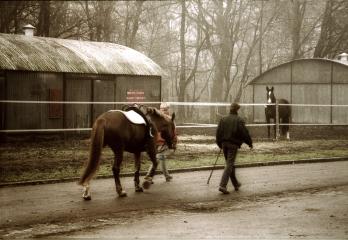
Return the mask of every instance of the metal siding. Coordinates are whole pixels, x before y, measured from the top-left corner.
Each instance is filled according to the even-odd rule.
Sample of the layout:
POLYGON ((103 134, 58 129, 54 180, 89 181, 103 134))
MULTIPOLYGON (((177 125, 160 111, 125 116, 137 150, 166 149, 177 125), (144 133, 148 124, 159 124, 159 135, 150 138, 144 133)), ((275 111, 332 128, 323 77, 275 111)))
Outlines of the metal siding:
MULTIPOLYGON (((348 105, 348 99, 347 95, 348 91, 348 84, 333 84, 333 105, 348 105)), ((336 124, 348 124, 348 108, 346 107, 332 107, 333 119, 333 123, 336 124)))
MULTIPOLYGON (((0 99, 6 99, 6 86, 5 73, 1 71, 0 72, 0 99)), ((0 129, 4 129, 5 127, 5 114, 6 104, 2 103, 0 103, 0 129)))
MULTIPOLYGON (((62 89, 62 75, 53 73, 43 73, 21 72, 11 71, 7 73, 7 99, 12 100, 21 100, 44 101, 48 101, 49 88, 62 89)), ((62 125, 62 119, 48 119, 48 104, 35 104, 17 103, 15 104, 7 104, 6 115, 6 123, 7 129, 27 129, 50 128, 60 128, 62 125)))
MULTIPOLYGON (((317 84, 313 85, 303 84, 293 84, 293 95, 292 104, 326 104, 330 105, 331 99, 330 93, 331 89, 330 84, 317 84)), ((292 106, 292 122, 299 123, 330 123, 330 107, 324 107, 312 106, 314 107, 306 106, 292 106)))
POLYGON ((119 76, 117 78, 116 101, 127 101, 131 103, 138 102, 138 103, 145 102, 161 101, 161 96, 160 94, 161 90, 160 88, 161 80, 159 77, 131 76, 119 76), (133 91, 131 90, 135 90, 140 92, 143 91, 144 93, 144 99, 127 99, 127 92, 133 91))
POLYGON ((293 83, 326 83, 330 83, 331 79, 331 62, 322 61, 316 60, 312 60, 310 61, 295 61, 291 64, 293 64, 293 83))
MULTIPOLYGON (((115 100, 115 95, 114 97, 115 89, 115 81, 113 80, 93 80, 93 101, 96 102, 114 102, 115 100)), ((94 104, 93 107, 93 122, 102 113, 115 108, 113 104, 94 104)))
MULTIPOLYGON (((62 91, 62 74, 56 73, 38 73, 43 90, 40 98, 44 101, 48 101, 49 99, 49 89, 57 89, 61 91, 62 91)), ((47 104, 38 104, 41 105, 40 121, 40 125, 39 128, 61 128, 63 123, 63 118, 49 118, 49 105, 47 104)))
MULTIPOLYGON (((336 65, 334 62, 333 67, 333 83, 343 83, 348 84, 348 66, 341 65, 336 63, 336 65)), ((348 100, 348 96, 345 96, 344 99, 348 100)), ((347 100, 346 102, 348 102, 347 100)))
MULTIPOLYGON (((90 123, 91 118, 90 114, 91 104, 67 104, 65 108, 65 128, 87 128, 91 127, 91 121, 90 123)), ((90 80, 78 79, 74 79, 68 78, 70 79, 66 79, 66 87, 65 91, 66 101, 85 101, 89 102, 91 99, 91 87, 90 80)))

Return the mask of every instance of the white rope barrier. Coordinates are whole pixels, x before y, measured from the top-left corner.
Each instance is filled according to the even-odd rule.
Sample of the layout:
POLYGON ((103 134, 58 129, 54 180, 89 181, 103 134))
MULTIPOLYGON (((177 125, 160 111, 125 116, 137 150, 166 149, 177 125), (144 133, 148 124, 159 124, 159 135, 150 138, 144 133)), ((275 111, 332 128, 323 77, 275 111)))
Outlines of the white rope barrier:
MULTIPOLYGON (((103 102, 81 101, 42 101, 20 100, 0 100, 0 103, 24 104, 80 104, 103 105, 125 105, 132 104, 132 102, 103 102)), ((209 102, 166 102, 173 106, 230 106, 232 103, 221 102, 217 102, 213 103, 209 102)), ((278 106, 292 106, 313 107, 348 107, 348 104, 287 104, 279 103, 278 106)), ((245 106, 258 106, 277 105, 274 103, 241 103, 238 105, 245 106)), ((161 104, 161 102, 139 102, 138 104, 146 105, 161 104)))
MULTIPOLYGON (((98 102, 80 101, 33 101, 15 100, 0 100, 0 103, 4 103, 23 104, 90 104, 95 105, 93 104, 100 105, 109 105, 124 104, 124 105, 133 104, 130 102, 98 102)), ((138 104, 142 104, 144 105, 148 104, 159 104, 162 102, 142 102, 138 104)))
MULTIPOLYGON (((91 128, 71 128, 67 129, 22 129, 4 130, 0 130, 0 133, 35 133, 54 132, 71 132, 86 131, 90 131, 93 129, 91 128)), ((194 125, 181 125, 175 127, 179 129, 196 128, 216 128, 218 124, 198 124, 194 125)), ((348 124, 319 124, 321 123, 315 124, 310 124, 302 123, 300 124, 279 124, 280 126, 284 125, 295 126, 348 126, 348 124)), ((272 123, 274 124, 246 124, 247 127, 254 127, 269 126, 273 126, 276 124, 272 123)))
MULTIPOLYGON (((0 103, 15 104, 80 104, 103 105, 124 105, 133 104, 130 102, 102 102, 80 101, 41 101, 19 100, 0 100, 0 103)), ((70 128, 66 129, 16 129, 0 130, 0 133, 9 133, 50 132, 64 132, 87 131, 91 131, 91 128, 70 128)), ((221 102, 212 103, 210 102, 166 102, 173 106, 207 106, 213 107, 230 106, 231 103, 221 102)), ((336 104, 332 105, 326 104, 278 104, 280 106, 284 105, 287 106, 312 107, 348 107, 348 105, 344 104, 340 105, 336 104)), ((216 128, 217 124, 191 123, 183 123, 185 124, 177 127, 178 128, 216 128)), ((280 123, 279 125, 300 126, 348 126, 348 124, 338 124, 304 123, 294 123, 284 124, 280 123)), ((260 103, 240 103, 241 106, 260 106, 275 105, 277 104, 260 103)), ((277 124, 273 123, 267 124, 261 123, 255 124, 246 124, 246 126, 250 127, 269 126, 273 126, 277 124)), ((150 105, 159 104, 162 102, 140 102, 137 104, 146 105, 150 105)))

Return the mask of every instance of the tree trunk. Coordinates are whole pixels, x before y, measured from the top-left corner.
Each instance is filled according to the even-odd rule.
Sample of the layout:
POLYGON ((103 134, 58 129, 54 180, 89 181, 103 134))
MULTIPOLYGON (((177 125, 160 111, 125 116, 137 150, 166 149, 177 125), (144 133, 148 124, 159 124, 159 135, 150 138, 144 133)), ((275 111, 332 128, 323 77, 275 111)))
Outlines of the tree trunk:
MULTIPOLYGON (((181 0, 181 10, 182 8, 181 17, 180 38, 180 55, 181 53, 180 62, 180 73, 179 86, 178 101, 180 102, 184 102, 185 100, 186 80, 186 57, 185 40, 186 20, 186 5, 185 0, 181 0)), ((185 111, 184 107, 180 107, 178 113, 179 117, 183 120, 185 120, 185 111)))

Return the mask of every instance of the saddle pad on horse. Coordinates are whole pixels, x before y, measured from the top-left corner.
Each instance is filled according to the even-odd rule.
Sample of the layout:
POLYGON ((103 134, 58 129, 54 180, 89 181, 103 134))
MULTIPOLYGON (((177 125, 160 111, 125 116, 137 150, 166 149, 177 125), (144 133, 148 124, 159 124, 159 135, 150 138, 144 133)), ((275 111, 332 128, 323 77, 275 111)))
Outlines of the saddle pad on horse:
POLYGON ((146 123, 144 119, 141 115, 136 112, 132 110, 128 111, 114 110, 109 110, 109 112, 117 111, 123 113, 129 121, 135 124, 142 124, 146 125, 146 123))

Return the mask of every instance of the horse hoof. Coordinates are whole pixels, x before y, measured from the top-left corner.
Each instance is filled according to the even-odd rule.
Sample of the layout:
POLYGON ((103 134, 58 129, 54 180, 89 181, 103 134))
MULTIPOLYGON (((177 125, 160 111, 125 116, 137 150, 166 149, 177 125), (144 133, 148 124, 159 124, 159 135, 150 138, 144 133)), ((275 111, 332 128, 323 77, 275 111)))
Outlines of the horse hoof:
POLYGON ((86 201, 90 201, 91 200, 91 196, 83 196, 83 199, 86 201))
POLYGON ((143 188, 145 189, 149 189, 151 185, 151 181, 144 181, 143 184, 143 188))
POLYGON ((135 190, 135 192, 144 192, 143 188, 139 187, 138 186, 135 190))
POLYGON ((117 195, 119 195, 119 197, 126 197, 127 195, 128 194, 124 191, 123 191, 117 195))

